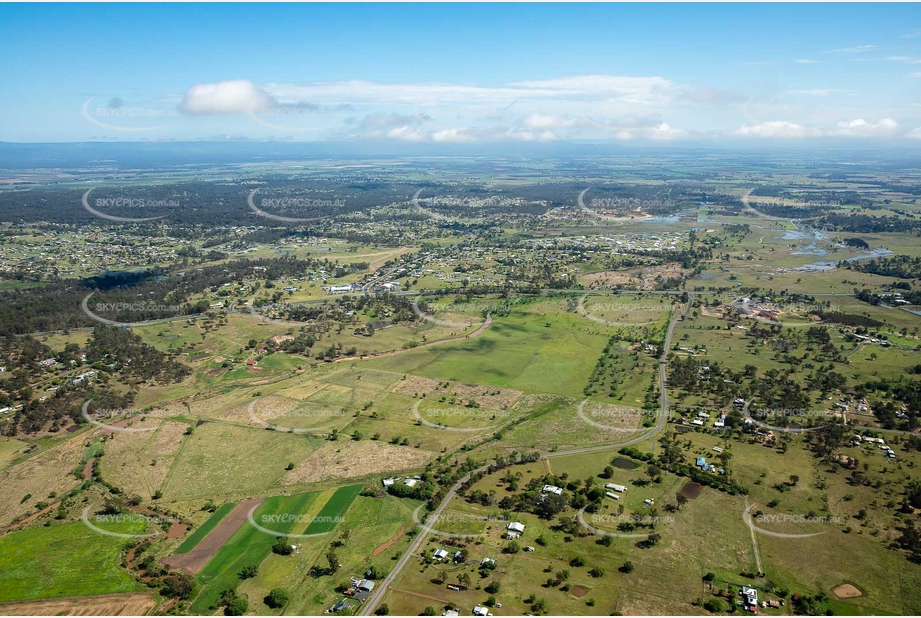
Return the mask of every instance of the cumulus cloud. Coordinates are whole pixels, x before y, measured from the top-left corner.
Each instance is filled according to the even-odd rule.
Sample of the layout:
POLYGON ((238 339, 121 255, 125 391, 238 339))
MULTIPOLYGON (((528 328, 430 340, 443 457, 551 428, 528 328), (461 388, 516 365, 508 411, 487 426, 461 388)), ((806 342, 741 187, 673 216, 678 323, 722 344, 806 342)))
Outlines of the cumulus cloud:
POLYGON ((277 103, 266 92, 248 80, 235 80, 208 84, 197 84, 187 91, 179 105, 181 111, 191 114, 241 114, 252 113, 272 108, 277 103))
POLYGON ((786 121, 770 121, 755 125, 745 125, 731 132, 732 135, 747 137, 774 138, 792 138, 815 137, 821 135, 821 132, 817 129, 786 121))
POLYGON ((851 137, 888 137, 896 135, 899 129, 898 123, 894 120, 890 118, 883 118, 879 122, 873 123, 860 119, 839 122, 831 133, 833 135, 851 137))
POLYGON ((537 112, 533 112, 521 121, 522 126, 532 129, 547 129, 571 127, 576 124, 576 120, 574 119, 537 112))
POLYGON ((422 141, 425 136, 417 129, 410 126, 403 126, 399 127, 396 127, 390 130, 386 133, 386 137, 390 139, 395 139, 407 141, 422 141))
POLYGON ((467 128, 446 128, 432 134, 432 141, 440 143, 467 143, 477 141, 477 137, 471 133, 467 128))

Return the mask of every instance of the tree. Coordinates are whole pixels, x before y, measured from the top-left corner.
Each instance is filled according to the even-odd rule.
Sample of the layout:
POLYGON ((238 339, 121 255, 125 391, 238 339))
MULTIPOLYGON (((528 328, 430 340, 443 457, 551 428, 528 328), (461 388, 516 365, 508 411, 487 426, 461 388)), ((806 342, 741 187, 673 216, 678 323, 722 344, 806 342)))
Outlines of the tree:
POLYGON ((382 616, 389 615, 390 612, 388 604, 383 604, 375 610, 375 615, 382 616))
POLYGON ((252 578, 256 576, 258 572, 258 565, 250 565, 245 567, 240 571, 239 576, 243 580, 252 578))
POLYGON ((520 544, 516 540, 512 540, 508 545, 505 551, 510 554, 515 554, 519 553, 520 549, 520 544))
POLYGON ((287 590, 283 588, 273 588, 265 599, 265 604, 270 607, 275 609, 284 607, 289 602, 289 594, 287 590))
POLYGON ((613 477, 614 475, 614 470, 612 466, 606 466, 601 476, 605 479, 609 479, 613 477))
POLYGON ((426 606, 421 615, 426 616, 436 616, 436 610, 431 606, 426 606))
POLYGON ((276 541, 272 548, 273 553, 285 556, 289 555, 293 552, 293 548, 283 537, 279 537, 276 541))
POLYGON ((631 561, 626 561, 619 569, 619 571, 625 574, 629 574, 633 571, 635 567, 631 561))
POLYGON ((484 588, 485 592, 492 594, 498 593, 500 589, 500 583, 495 580, 491 580, 489 584, 484 588))
POLYGON ((191 575, 182 571, 175 571, 163 580, 164 584, 164 590, 169 597, 184 599, 188 599, 193 591, 195 583, 191 575))
POLYGON ((719 613, 723 611, 724 607, 723 603, 718 599, 712 598, 704 603, 704 608, 710 612, 715 613, 719 613))
POLYGON ((329 570, 331 574, 335 574, 339 569, 339 560, 337 554, 331 550, 325 555, 329 565, 329 570))
POLYGON ((225 615, 232 616, 240 616, 244 615, 248 608, 248 601, 245 597, 239 596, 235 596, 225 608, 225 615))
POLYGON ((586 564, 586 560, 583 555, 578 555, 569 561, 570 566, 577 567, 584 567, 586 564))
POLYGON ((469 588, 471 581, 469 574, 465 572, 461 572, 457 577, 458 582, 464 589, 469 588))

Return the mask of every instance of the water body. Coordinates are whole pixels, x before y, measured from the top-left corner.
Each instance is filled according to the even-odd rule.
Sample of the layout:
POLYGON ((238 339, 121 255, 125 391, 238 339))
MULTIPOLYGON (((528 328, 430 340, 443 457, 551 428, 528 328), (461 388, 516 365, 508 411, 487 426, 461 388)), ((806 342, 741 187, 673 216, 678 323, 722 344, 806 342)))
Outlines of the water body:
POLYGON ((800 272, 822 272, 834 269, 842 262, 851 262, 861 260, 870 259, 893 255, 892 251, 884 247, 880 247, 868 253, 836 261, 818 261, 793 269, 800 272))
POLYGON ((782 235, 780 240, 803 240, 807 239, 824 240, 828 237, 825 233, 818 230, 788 230, 782 235))
POLYGON ((821 257, 827 255, 827 251, 818 247, 814 244, 811 244, 803 248, 798 251, 792 253, 792 255, 813 255, 821 257))

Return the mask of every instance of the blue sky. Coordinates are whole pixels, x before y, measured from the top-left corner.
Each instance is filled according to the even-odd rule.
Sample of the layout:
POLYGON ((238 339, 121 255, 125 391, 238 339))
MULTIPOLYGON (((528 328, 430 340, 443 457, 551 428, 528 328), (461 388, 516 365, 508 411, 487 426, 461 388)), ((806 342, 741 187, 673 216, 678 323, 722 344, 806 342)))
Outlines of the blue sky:
POLYGON ((5 59, 4 94, 0 99, 0 141, 169 140, 245 139, 306 141, 347 140, 454 143, 589 140, 635 143, 778 140, 879 140, 910 145, 921 135, 921 9, 917 5, 791 4, 767 5, 630 5, 514 4, 510 5, 202 4, 5 5, 0 5, 0 57, 5 59))

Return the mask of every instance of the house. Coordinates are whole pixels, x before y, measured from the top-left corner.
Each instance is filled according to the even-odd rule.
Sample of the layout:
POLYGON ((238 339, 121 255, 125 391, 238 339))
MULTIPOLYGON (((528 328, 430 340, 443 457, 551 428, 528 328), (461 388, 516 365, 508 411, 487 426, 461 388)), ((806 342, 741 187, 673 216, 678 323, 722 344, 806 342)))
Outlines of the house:
POLYGON ((609 489, 618 492, 622 493, 627 491, 627 487, 623 485, 613 483, 609 483, 605 485, 605 489, 609 489))
POLYGON ((455 610, 451 609, 446 609, 442 615, 443 616, 451 617, 454 616, 459 616, 459 612, 455 610))
POLYGON ((644 502, 647 506, 653 506, 655 503, 654 499, 645 499, 644 502))
POLYGON ((53 358, 49 358, 49 359, 42 360, 39 364, 44 367, 50 367, 56 364, 57 364, 57 360, 53 358))
POLYGON ((352 608, 352 604, 346 599, 342 599, 331 608, 327 610, 326 609, 326 613, 334 613, 350 609, 352 608))
POLYGON ((247 359, 245 363, 248 366, 256 366, 258 362, 253 359, 247 359))
POLYGON ((517 522, 512 522, 507 525, 507 530, 513 532, 520 534, 523 534, 525 527, 523 523, 517 522))
POLYGON ((753 607, 757 608, 758 600, 758 596, 757 589, 749 587, 743 587, 741 593, 745 602, 745 605, 750 609, 753 607))
POLYGON ((496 559, 494 558, 489 557, 485 557, 481 560, 480 565, 483 566, 488 566, 495 567, 496 565, 496 559))
POLYGON ((610 492, 605 492, 606 496, 616 500, 619 500, 619 495, 613 492, 608 491, 610 492))
POLYGON ((373 591, 375 585, 373 581, 366 579, 361 579, 357 585, 357 589, 367 592, 373 591))
POLYGON ((715 446, 712 450, 717 453, 722 453, 723 451, 723 449, 721 447, 715 446))
POLYGON ((489 611, 487 607, 478 605, 473 609, 473 615, 480 616, 490 616, 489 611))
POLYGON ((704 424, 705 423, 701 420, 697 419, 694 420, 690 423, 696 426, 703 426, 704 424))
POLYGON ((386 488, 387 487, 393 486, 395 483, 395 479, 393 478, 384 478, 382 482, 383 482, 383 486, 386 488))
POLYGON ((434 560, 439 560, 437 561, 443 560, 448 557, 448 553, 446 550, 442 549, 438 549, 438 550, 434 552, 433 557, 434 560))
POLYGON ((697 456, 695 465, 705 470, 708 468, 708 465, 705 458, 703 457, 698 457, 697 456))
POLYGON ((563 490, 559 487, 552 485, 544 485, 542 489, 542 493, 552 493, 557 495, 561 495, 563 490))
POLYGON ((404 484, 408 486, 409 487, 413 487, 419 483, 418 479, 406 477, 408 478, 404 479, 404 484))

